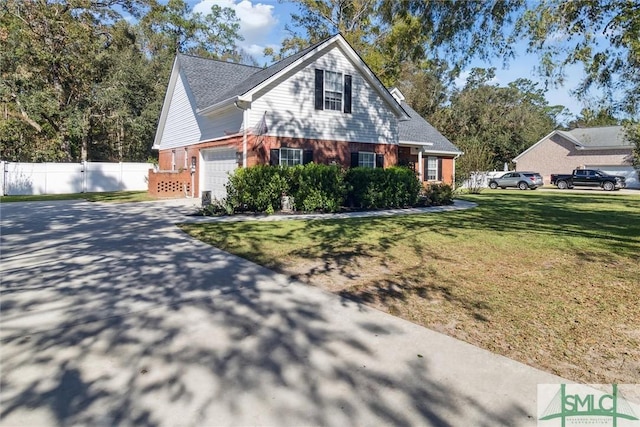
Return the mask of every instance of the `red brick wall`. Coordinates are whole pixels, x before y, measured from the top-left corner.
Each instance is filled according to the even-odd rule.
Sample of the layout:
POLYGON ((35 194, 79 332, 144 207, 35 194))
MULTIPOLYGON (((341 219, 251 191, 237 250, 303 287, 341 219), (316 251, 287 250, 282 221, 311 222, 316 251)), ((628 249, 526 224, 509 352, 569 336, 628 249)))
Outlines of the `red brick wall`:
POLYGON ((284 147, 313 150, 313 161, 316 163, 328 164, 334 162, 348 168, 351 162, 351 152, 366 151, 384 155, 384 167, 388 167, 396 165, 398 160, 398 146, 390 144, 381 144, 361 143, 344 141, 322 140, 295 138, 269 137, 265 137, 262 143, 255 151, 255 164, 269 164, 269 150, 284 147))
MULTIPOLYGON (((343 141, 320 140, 247 135, 247 163, 249 167, 261 164, 269 164, 269 157, 270 149, 284 147, 307 149, 313 149, 313 162, 328 164, 334 161, 345 167, 349 167, 351 160, 351 152, 366 151, 384 155, 384 168, 396 165, 398 161, 398 145, 358 143, 343 141)), ((179 174, 184 183, 191 182, 190 169, 191 157, 196 157, 196 172, 194 176, 194 195, 199 196, 199 172, 200 150, 208 148, 221 147, 234 147, 238 153, 242 153, 243 135, 234 135, 224 139, 187 146, 187 152, 183 146, 173 149, 161 150, 159 154, 159 168, 161 172, 171 170, 172 150, 175 150, 175 159, 176 171, 180 171, 184 166, 184 159, 186 154, 188 168, 179 174)), ((149 181, 150 194, 160 197, 181 197, 185 195, 176 193, 172 196, 166 195, 160 196, 155 188, 157 184, 152 184, 152 179, 159 180, 157 176, 153 178, 150 172, 149 181)), ((241 160, 237 166, 242 167, 241 160)))
POLYGON ((163 198, 178 198, 185 197, 185 192, 186 190, 186 195, 191 196, 191 174, 189 170, 185 170, 181 172, 173 171, 159 171, 157 172, 150 168, 148 182, 149 194, 154 197, 163 198))
POLYGON ((442 182, 449 185, 454 185, 454 158, 442 158, 442 182))

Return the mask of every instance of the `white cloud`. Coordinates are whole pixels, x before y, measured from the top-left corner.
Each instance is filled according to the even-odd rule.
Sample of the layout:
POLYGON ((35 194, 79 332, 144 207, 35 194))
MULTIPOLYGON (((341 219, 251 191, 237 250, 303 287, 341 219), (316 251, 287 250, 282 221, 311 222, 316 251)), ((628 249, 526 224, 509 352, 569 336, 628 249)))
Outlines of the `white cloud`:
POLYGON ((250 0, 242 0, 238 2, 235 0, 203 0, 194 6, 194 12, 199 12, 204 14, 208 13, 213 5, 217 5, 221 7, 228 7, 234 9, 236 15, 240 21, 240 28, 239 32, 245 39, 239 43, 241 48, 254 55, 261 54, 266 45, 267 37, 277 25, 278 21, 274 15, 274 6, 261 3, 254 3, 250 0))
POLYGON ((464 87, 471 72, 467 71, 462 71, 459 75, 454 81, 456 88, 461 89, 464 87))
MULTIPOLYGON (((471 74, 470 71, 462 71, 458 77, 454 80, 454 84, 456 88, 461 89, 466 85, 467 81, 471 74)), ((492 85, 499 84, 500 82, 500 78, 496 75, 488 81, 487 82, 488 85, 492 85)))

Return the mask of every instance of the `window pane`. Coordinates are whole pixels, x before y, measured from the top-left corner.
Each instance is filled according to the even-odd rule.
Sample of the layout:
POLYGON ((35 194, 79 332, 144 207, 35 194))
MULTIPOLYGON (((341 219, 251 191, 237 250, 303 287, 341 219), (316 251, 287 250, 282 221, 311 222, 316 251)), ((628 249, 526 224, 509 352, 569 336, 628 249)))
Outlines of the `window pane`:
POLYGON ((359 152, 358 155, 358 166, 360 167, 364 167, 375 168, 375 155, 374 153, 366 152, 359 152))
POLYGON ((280 165, 285 166, 293 166, 297 165, 302 164, 302 150, 300 149, 280 148, 280 165))
POLYGON ((325 71, 325 109, 340 111, 342 110, 342 102, 343 88, 342 75, 343 74, 329 71, 325 71))
POLYGON ((437 168, 438 164, 438 160, 437 157, 433 157, 429 156, 427 160, 427 180, 432 181, 438 180, 437 179, 438 175, 437 168))

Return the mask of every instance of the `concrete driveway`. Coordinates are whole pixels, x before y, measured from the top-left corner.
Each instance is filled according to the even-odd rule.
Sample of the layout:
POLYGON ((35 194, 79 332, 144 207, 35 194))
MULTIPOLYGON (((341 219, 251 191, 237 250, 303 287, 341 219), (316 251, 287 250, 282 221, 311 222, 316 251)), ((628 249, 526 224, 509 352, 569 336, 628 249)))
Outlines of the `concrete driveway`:
POLYGON ((191 426, 236 425, 364 425, 505 426, 536 425, 536 384, 561 383, 562 379, 372 309, 294 281, 190 238, 172 224, 183 219, 184 206, 167 203, 144 203, 120 205, 79 202, 42 202, 1 205, 1 389, 0 426, 80 425, 191 426))

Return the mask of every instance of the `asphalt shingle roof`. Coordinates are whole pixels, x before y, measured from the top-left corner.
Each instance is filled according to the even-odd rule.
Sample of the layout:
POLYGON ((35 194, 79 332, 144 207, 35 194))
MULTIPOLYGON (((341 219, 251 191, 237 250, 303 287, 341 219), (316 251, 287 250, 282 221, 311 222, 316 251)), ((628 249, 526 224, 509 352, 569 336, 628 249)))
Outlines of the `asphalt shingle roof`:
POLYGON ((626 140, 622 126, 606 126, 608 127, 578 128, 569 131, 558 131, 563 135, 578 142, 585 147, 592 148, 596 148, 600 147, 604 148, 625 146, 626 145, 630 145, 630 141, 626 140))
MULTIPOLYGON (((220 102, 244 94, 289 66, 326 41, 323 40, 266 68, 262 68, 181 54, 178 55, 179 66, 186 76, 188 84, 195 99, 197 109, 201 110, 220 102)), ((441 134, 405 102, 401 102, 401 107, 409 114, 410 120, 399 122, 400 142, 410 142, 433 143, 430 147, 433 151, 458 153, 459 149, 441 134)))
POLYGON ((230 98, 242 95, 276 74, 327 40, 317 43, 266 68, 257 67, 192 56, 179 54, 180 66, 186 76, 189 85, 196 101, 196 107, 200 110, 230 98))
POLYGON ((195 98, 197 109, 202 109, 207 107, 216 103, 220 94, 228 91, 252 75, 262 70, 261 68, 222 61, 180 54, 178 57, 179 64, 187 79, 190 88, 195 98))
POLYGON ((408 113, 410 120, 399 122, 399 138, 400 142, 425 142, 434 144, 428 148, 433 151, 458 153, 460 150, 414 110, 403 100, 400 104, 404 110, 408 113))

